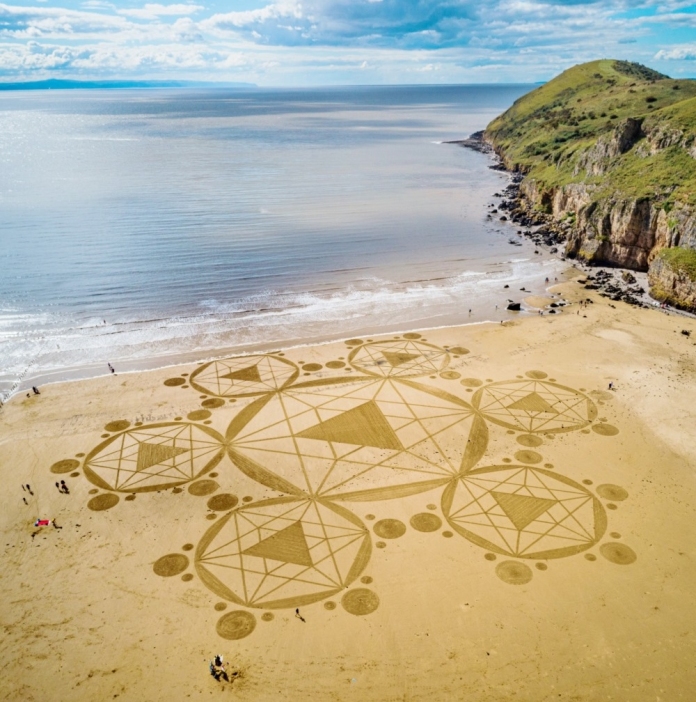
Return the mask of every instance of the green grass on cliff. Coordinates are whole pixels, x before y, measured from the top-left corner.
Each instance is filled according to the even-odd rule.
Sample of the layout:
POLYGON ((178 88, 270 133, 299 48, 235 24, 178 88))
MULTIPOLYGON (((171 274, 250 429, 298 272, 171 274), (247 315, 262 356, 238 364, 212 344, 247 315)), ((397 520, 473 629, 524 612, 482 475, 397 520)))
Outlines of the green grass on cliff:
POLYGON ((674 271, 682 274, 686 276, 692 281, 696 281, 696 250, 678 247, 663 249, 657 256, 663 261, 674 271))
POLYGON ((696 204, 696 161, 685 151, 676 147, 653 154, 640 149, 641 142, 628 152, 615 159, 605 176, 591 178, 583 168, 577 168, 578 159, 603 136, 609 136, 618 124, 629 117, 643 119, 645 124, 696 135, 696 80, 674 80, 640 65, 611 60, 601 60, 577 66, 516 101, 512 107, 488 126, 486 133, 503 155, 508 166, 517 166, 539 181, 542 188, 582 181, 598 187, 597 198, 611 196, 650 197, 666 204, 679 200, 696 204))

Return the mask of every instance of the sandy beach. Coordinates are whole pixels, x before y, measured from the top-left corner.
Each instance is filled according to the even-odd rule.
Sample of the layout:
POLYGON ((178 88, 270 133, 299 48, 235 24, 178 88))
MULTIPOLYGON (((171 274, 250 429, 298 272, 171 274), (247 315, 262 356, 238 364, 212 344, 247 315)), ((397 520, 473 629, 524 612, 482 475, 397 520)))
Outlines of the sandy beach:
POLYGON ((693 700, 696 613, 692 604, 696 568, 694 393, 696 386, 696 321, 609 301, 571 281, 550 289, 571 303, 561 314, 526 317, 515 321, 385 335, 42 387, 40 396, 16 395, 0 412, 0 471, 4 493, 0 619, 1 701, 194 700, 224 697, 245 700, 421 701, 693 700), (223 655, 232 680, 217 682, 207 671, 213 655, 223 655), (34 526, 36 519, 55 519, 59 528, 34 526))

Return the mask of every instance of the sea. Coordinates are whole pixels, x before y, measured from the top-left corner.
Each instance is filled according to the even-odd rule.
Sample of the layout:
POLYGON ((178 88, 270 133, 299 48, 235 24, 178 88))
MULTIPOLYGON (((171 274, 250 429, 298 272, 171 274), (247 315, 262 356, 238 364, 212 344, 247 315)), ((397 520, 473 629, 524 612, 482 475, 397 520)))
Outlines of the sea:
POLYGON ((519 287, 543 293, 545 277, 557 274, 561 264, 551 256, 535 254, 532 243, 510 244, 515 228, 486 214, 510 176, 492 169, 490 156, 444 142, 461 139, 482 128, 534 86, 526 85, 456 85, 307 88, 70 90, 0 92, 0 396, 2 400, 32 385, 107 374, 107 363, 126 371, 353 336, 506 319, 505 298, 520 299, 519 287))

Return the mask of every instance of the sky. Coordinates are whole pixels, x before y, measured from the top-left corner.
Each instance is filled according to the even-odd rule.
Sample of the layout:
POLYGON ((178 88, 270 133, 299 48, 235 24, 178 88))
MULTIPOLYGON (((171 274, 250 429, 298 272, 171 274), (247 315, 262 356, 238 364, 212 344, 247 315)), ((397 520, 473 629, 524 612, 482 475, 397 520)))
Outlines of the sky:
POLYGON ((696 77, 696 1, 588 0, 340 0, 195 0, 171 3, 95 0, 33 0, 17 4, 0 4, 0 81, 55 78, 241 81, 266 86, 365 84, 468 83, 529 83, 545 81, 574 64, 606 57, 640 62, 674 77, 696 77))

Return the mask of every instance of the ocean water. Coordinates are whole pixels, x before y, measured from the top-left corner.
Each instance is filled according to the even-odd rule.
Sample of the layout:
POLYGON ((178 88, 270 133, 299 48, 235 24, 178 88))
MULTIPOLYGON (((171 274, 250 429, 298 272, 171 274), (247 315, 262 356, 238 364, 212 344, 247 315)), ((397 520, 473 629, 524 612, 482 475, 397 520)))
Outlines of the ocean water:
POLYGON ((518 282, 540 292, 539 283, 557 263, 534 254, 528 243, 514 248, 508 242, 513 230, 485 217, 493 193, 506 186, 507 175, 491 170, 488 157, 444 142, 479 130, 532 86, 448 86, 440 87, 359 87, 326 89, 55 91, 0 94, 0 398, 34 383, 107 373, 107 361, 122 370, 317 339, 343 338, 375 330, 395 330, 497 318, 493 300, 504 302, 501 286, 518 282))

